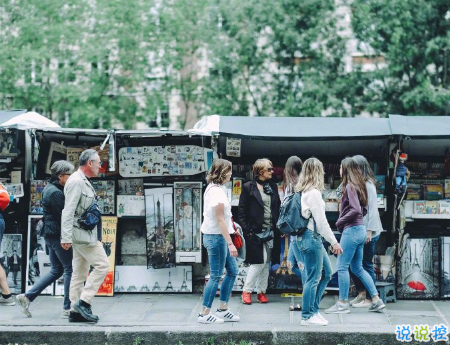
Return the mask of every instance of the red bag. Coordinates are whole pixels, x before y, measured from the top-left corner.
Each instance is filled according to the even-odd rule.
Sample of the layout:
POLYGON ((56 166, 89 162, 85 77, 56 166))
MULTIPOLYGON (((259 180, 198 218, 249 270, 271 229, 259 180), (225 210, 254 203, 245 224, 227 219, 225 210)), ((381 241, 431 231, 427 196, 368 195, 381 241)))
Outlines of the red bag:
POLYGON ((0 212, 2 212, 6 209, 10 202, 10 196, 6 189, 6 187, 0 183, 0 212))
POLYGON ((243 247, 243 244, 242 239, 237 229, 233 220, 232 218, 232 224, 235 231, 234 235, 233 233, 232 235, 232 239, 233 243, 237 250, 243 247))

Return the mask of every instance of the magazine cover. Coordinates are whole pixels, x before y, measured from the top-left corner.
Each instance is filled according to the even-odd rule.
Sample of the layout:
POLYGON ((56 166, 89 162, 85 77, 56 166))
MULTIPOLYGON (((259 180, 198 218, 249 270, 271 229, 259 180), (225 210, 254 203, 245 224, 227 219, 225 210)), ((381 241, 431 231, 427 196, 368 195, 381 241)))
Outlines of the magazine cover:
POLYGON ((439 298, 440 294, 439 284, 440 278, 440 272, 439 268, 440 264, 439 255, 439 242, 438 238, 413 238, 407 237, 398 266, 397 298, 410 299, 430 299, 439 298))
POLYGON ((8 285, 10 290, 12 294, 17 294, 21 293, 22 273, 22 235, 18 234, 5 234, 4 233, 0 250, 1 255, 0 258, 0 262, 5 270, 8 285))
POLYGON ((43 191, 47 183, 47 181, 43 180, 32 180, 34 181, 30 181, 30 213, 33 214, 43 214, 42 195, 43 191))
POLYGON ((423 201, 414 201, 414 214, 425 214, 426 212, 425 206, 425 202, 423 201))
POLYGON ((176 263, 186 262, 201 263, 201 234, 200 230, 202 218, 202 182, 174 182, 174 196, 175 214, 174 223, 175 237, 176 259, 176 263))
POLYGON ((147 233, 147 264, 148 268, 169 268, 175 266, 176 261, 175 248, 173 200, 173 189, 170 187, 163 187, 159 188, 145 189, 145 196, 146 223, 147 233))

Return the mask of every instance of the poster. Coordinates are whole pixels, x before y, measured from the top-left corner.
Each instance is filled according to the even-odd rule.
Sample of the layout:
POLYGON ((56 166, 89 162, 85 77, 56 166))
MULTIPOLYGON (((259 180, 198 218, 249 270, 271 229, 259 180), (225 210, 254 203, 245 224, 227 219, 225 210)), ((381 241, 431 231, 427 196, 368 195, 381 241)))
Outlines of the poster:
POLYGON ((241 155, 241 139, 235 138, 227 138, 226 141, 226 155, 230 157, 240 157, 241 155))
POLYGON ((232 206, 236 206, 238 205, 240 196, 242 192, 243 180, 244 179, 237 178, 233 178, 232 181, 232 187, 231 202, 232 206))
POLYGON ((111 180, 92 180, 91 183, 96 193, 99 207, 100 211, 103 215, 111 215, 115 213, 115 181, 111 180))
POLYGON ((441 253, 441 261, 442 261, 440 281, 441 290, 440 297, 443 298, 450 298, 450 237, 446 236, 447 237, 440 237, 441 253))
POLYGON ((104 280, 97 293, 98 296, 113 296, 114 292, 114 284, 115 262, 116 244, 117 222, 117 217, 102 217, 102 243, 109 261, 109 267, 108 272, 104 280))
POLYGON ((137 179, 131 179, 119 180, 118 183, 118 194, 121 195, 143 195, 143 191, 144 189, 143 185, 143 181, 142 177, 137 179))
POLYGON ((190 293, 193 291, 192 284, 192 266, 179 266, 166 269, 156 269, 148 268, 145 266, 116 266, 115 284, 114 291, 116 292, 133 293, 147 293, 151 292, 160 293, 190 293))
POLYGON ((42 214, 43 212, 42 197, 43 199, 43 191, 47 183, 47 181, 43 180, 32 180, 34 181, 30 181, 30 213, 33 214, 42 214))
POLYGON ((14 196, 14 198, 19 198, 24 196, 24 191, 22 182, 18 184, 4 184, 9 194, 14 196))
POLYGON ((47 159, 46 170, 45 172, 50 175, 51 175, 51 166, 52 166, 54 162, 61 160, 66 160, 67 156, 67 149, 64 145, 56 143, 57 142, 51 142, 49 153, 47 159))
POLYGON ((17 157, 20 152, 17 147, 18 137, 18 131, 16 130, 10 130, 6 132, 0 132, 0 158, 17 157))
POLYGON ((78 169, 79 165, 79 157, 81 154, 85 149, 83 148, 72 147, 68 147, 67 149, 66 156, 66 160, 71 163, 74 167, 74 171, 76 171, 78 169))
POLYGON ((170 145, 166 146, 123 147, 119 151, 119 172, 121 176, 126 177, 168 176, 185 175, 194 175, 204 172, 208 169, 206 159, 208 153, 213 150, 197 146, 191 145, 170 145))
POLYGON ((200 230, 202 218, 202 182, 174 182, 174 206, 175 214, 174 223, 175 237, 176 259, 176 263, 185 262, 201 263, 201 234, 200 230))
POLYGON ((22 235, 18 234, 5 234, 4 233, 0 250, 0 262, 5 269, 6 276, 8 285, 10 290, 12 294, 17 294, 21 293, 22 275, 22 235))
MULTIPOLYGON (((41 215, 28 216, 28 240, 27 255, 26 278, 26 284, 25 291, 28 291, 46 275, 51 271, 51 265, 49 257, 46 251, 46 246, 44 238, 37 228, 38 222, 42 219, 41 215)), ((60 294, 64 295, 64 284, 62 280, 58 280, 57 282, 46 287, 42 292, 42 294, 53 294, 55 288, 60 294)))
POLYGON ((117 217, 132 216, 145 216, 145 197, 136 195, 117 195, 117 217))
POLYGON ((160 187, 162 188, 145 189, 145 196, 146 223, 147 235, 147 264, 148 268, 169 268, 174 266, 176 261, 175 256, 175 243, 174 230, 173 207, 173 189, 170 187, 160 187))
POLYGON ((412 299, 427 299, 440 298, 439 287, 440 274, 439 267, 440 263, 439 256, 439 243, 438 238, 412 238, 408 237, 405 241, 404 248, 400 258, 398 267, 397 298, 412 299))

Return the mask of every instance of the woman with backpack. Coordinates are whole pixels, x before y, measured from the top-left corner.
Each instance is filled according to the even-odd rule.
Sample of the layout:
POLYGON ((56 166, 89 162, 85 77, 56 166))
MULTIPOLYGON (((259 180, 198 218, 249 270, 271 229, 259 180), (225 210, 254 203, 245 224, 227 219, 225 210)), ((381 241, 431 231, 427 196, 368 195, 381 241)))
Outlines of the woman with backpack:
POLYGON ((273 264, 280 262, 280 236, 276 224, 278 219, 280 206, 281 202, 279 197, 277 185, 272 181, 273 169, 272 161, 265 159, 257 159, 253 166, 253 170, 254 180, 244 183, 239 202, 238 211, 239 223, 241 226, 244 234, 246 246, 246 262, 250 264, 243 289, 242 300, 243 304, 252 304, 251 294, 255 289, 257 293, 257 298, 259 303, 268 303, 267 295, 265 295, 268 283, 270 265, 271 259, 273 264))
MULTIPOLYGON (((366 228, 367 235, 365 243, 363 247, 363 259, 362 263, 364 270, 368 272, 375 284, 376 281, 373 266, 373 258, 375 251, 375 245, 378 240, 382 230, 383 230, 378 209, 377 202, 376 181, 372 170, 366 158, 360 154, 353 157, 359 168, 361 173, 364 178, 367 191, 368 200, 367 215, 362 219, 366 228)), ((358 296, 350 302, 351 307, 362 308, 370 307, 372 301, 369 296, 369 292, 364 287, 363 283, 351 272, 350 272, 358 292, 358 296)))
POLYGON ((301 257, 297 257, 297 261, 303 261, 304 265, 304 275, 302 305, 302 316, 301 325, 317 325, 326 326, 329 322, 319 313, 319 305, 326 286, 331 278, 332 273, 331 264, 322 242, 322 237, 330 243, 334 254, 342 254, 342 249, 335 237, 327 221, 325 211, 325 202, 323 201, 321 192, 324 188, 324 172, 323 165, 317 158, 309 158, 304 162, 300 176, 294 191, 301 193, 301 214, 305 219, 309 219, 307 229, 300 235, 294 239, 291 245, 296 247, 296 251, 301 252, 301 257))
POLYGON ((213 163, 207 176, 208 185, 204 194, 204 206, 203 213, 204 219, 200 229, 203 234, 203 245, 207 249, 210 268, 210 277, 204 289, 202 310, 198 317, 198 322, 206 324, 216 324, 226 322, 236 322, 240 321, 239 316, 233 314, 228 307, 228 303, 230 296, 238 271, 236 259, 238 253, 230 235, 235 232, 232 223, 231 205, 228 200, 224 184, 231 180, 232 169, 232 165, 230 161, 222 159, 216 159, 213 163), (211 307, 217 292, 219 283, 225 268, 226 274, 222 282, 220 290, 220 304, 215 313, 215 315, 211 314, 211 307))
POLYGON ((17 295, 16 299, 21 308, 23 313, 28 317, 32 317, 29 308, 30 305, 45 288, 57 280, 64 274, 64 295, 63 310, 61 316, 63 318, 68 318, 71 305, 69 297, 70 284, 72 273, 72 264, 73 254, 72 249, 64 250, 61 246, 61 216, 65 204, 64 187, 70 175, 73 173, 74 167, 71 163, 63 160, 54 162, 51 168, 51 177, 44 189, 42 202, 43 206, 43 227, 42 229, 46 245, 48 249, 51 266, 51 270, 47 275, 43 277, 28 291, 24 294, 17 295))
POLYGON ((386 307, 383 302, 379 297, 374 283, 371 277, 362 267, 363 253, 363 247, 366 240, 366 228, 363 221, 368 203, 366 182, 354 158, 345 158, 341 163, 340 173, 342 178, 342 183, 343 189, 341 199, 341 209, 339 217, 336 223, 336 227, 342 232, 341 243, 344 252, 337 260, 339 288, 339 299, 335 305, 325 311, 327 313, 341 314, 350 312, 348 298, 350 282, 349 267, 353 273, 363 284, 369 292, 372 301, 369 311, 378 311, 386 307))
MULTIPOLYGON (((299 157, 295 156, 290 156, 286 162, 285 167, 283 174, 283 180, 282 184, 283 192, 283 200, 289 195, 294 194, 294 189, 298 182, 299 176, 301 172, 302 168, 302 161, 299 157)), ((287 256, 287 265, 290 271, 296 275, 302 282, 306 280, 301 276, 304 272, 304 267, 303 260, 297 261, 296 257, 301 258, 301 253, 295 250, 297 246, 292 246, 292 242, 297 236, 290 236, 290 243, 287 256)), ((301 304, 295 304, 290 306, 289 311, 301 311, 301 304)))

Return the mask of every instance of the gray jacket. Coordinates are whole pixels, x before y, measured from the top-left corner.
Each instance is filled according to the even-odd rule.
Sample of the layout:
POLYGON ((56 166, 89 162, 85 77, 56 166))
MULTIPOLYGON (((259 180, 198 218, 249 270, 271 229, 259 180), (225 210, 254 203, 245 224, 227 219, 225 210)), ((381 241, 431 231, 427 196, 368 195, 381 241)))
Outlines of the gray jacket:
POLYGON ((96 196, 95 191, 87 178, 81 170, 78 170, 70 176, 65 185, 64 191, 65 199, 65 205, 62 212, 61 237, 61 243, 95 244, 98 241, 96 229, 89 231, 80 228, 77 221, 84 212, 92 203, 96 196))

